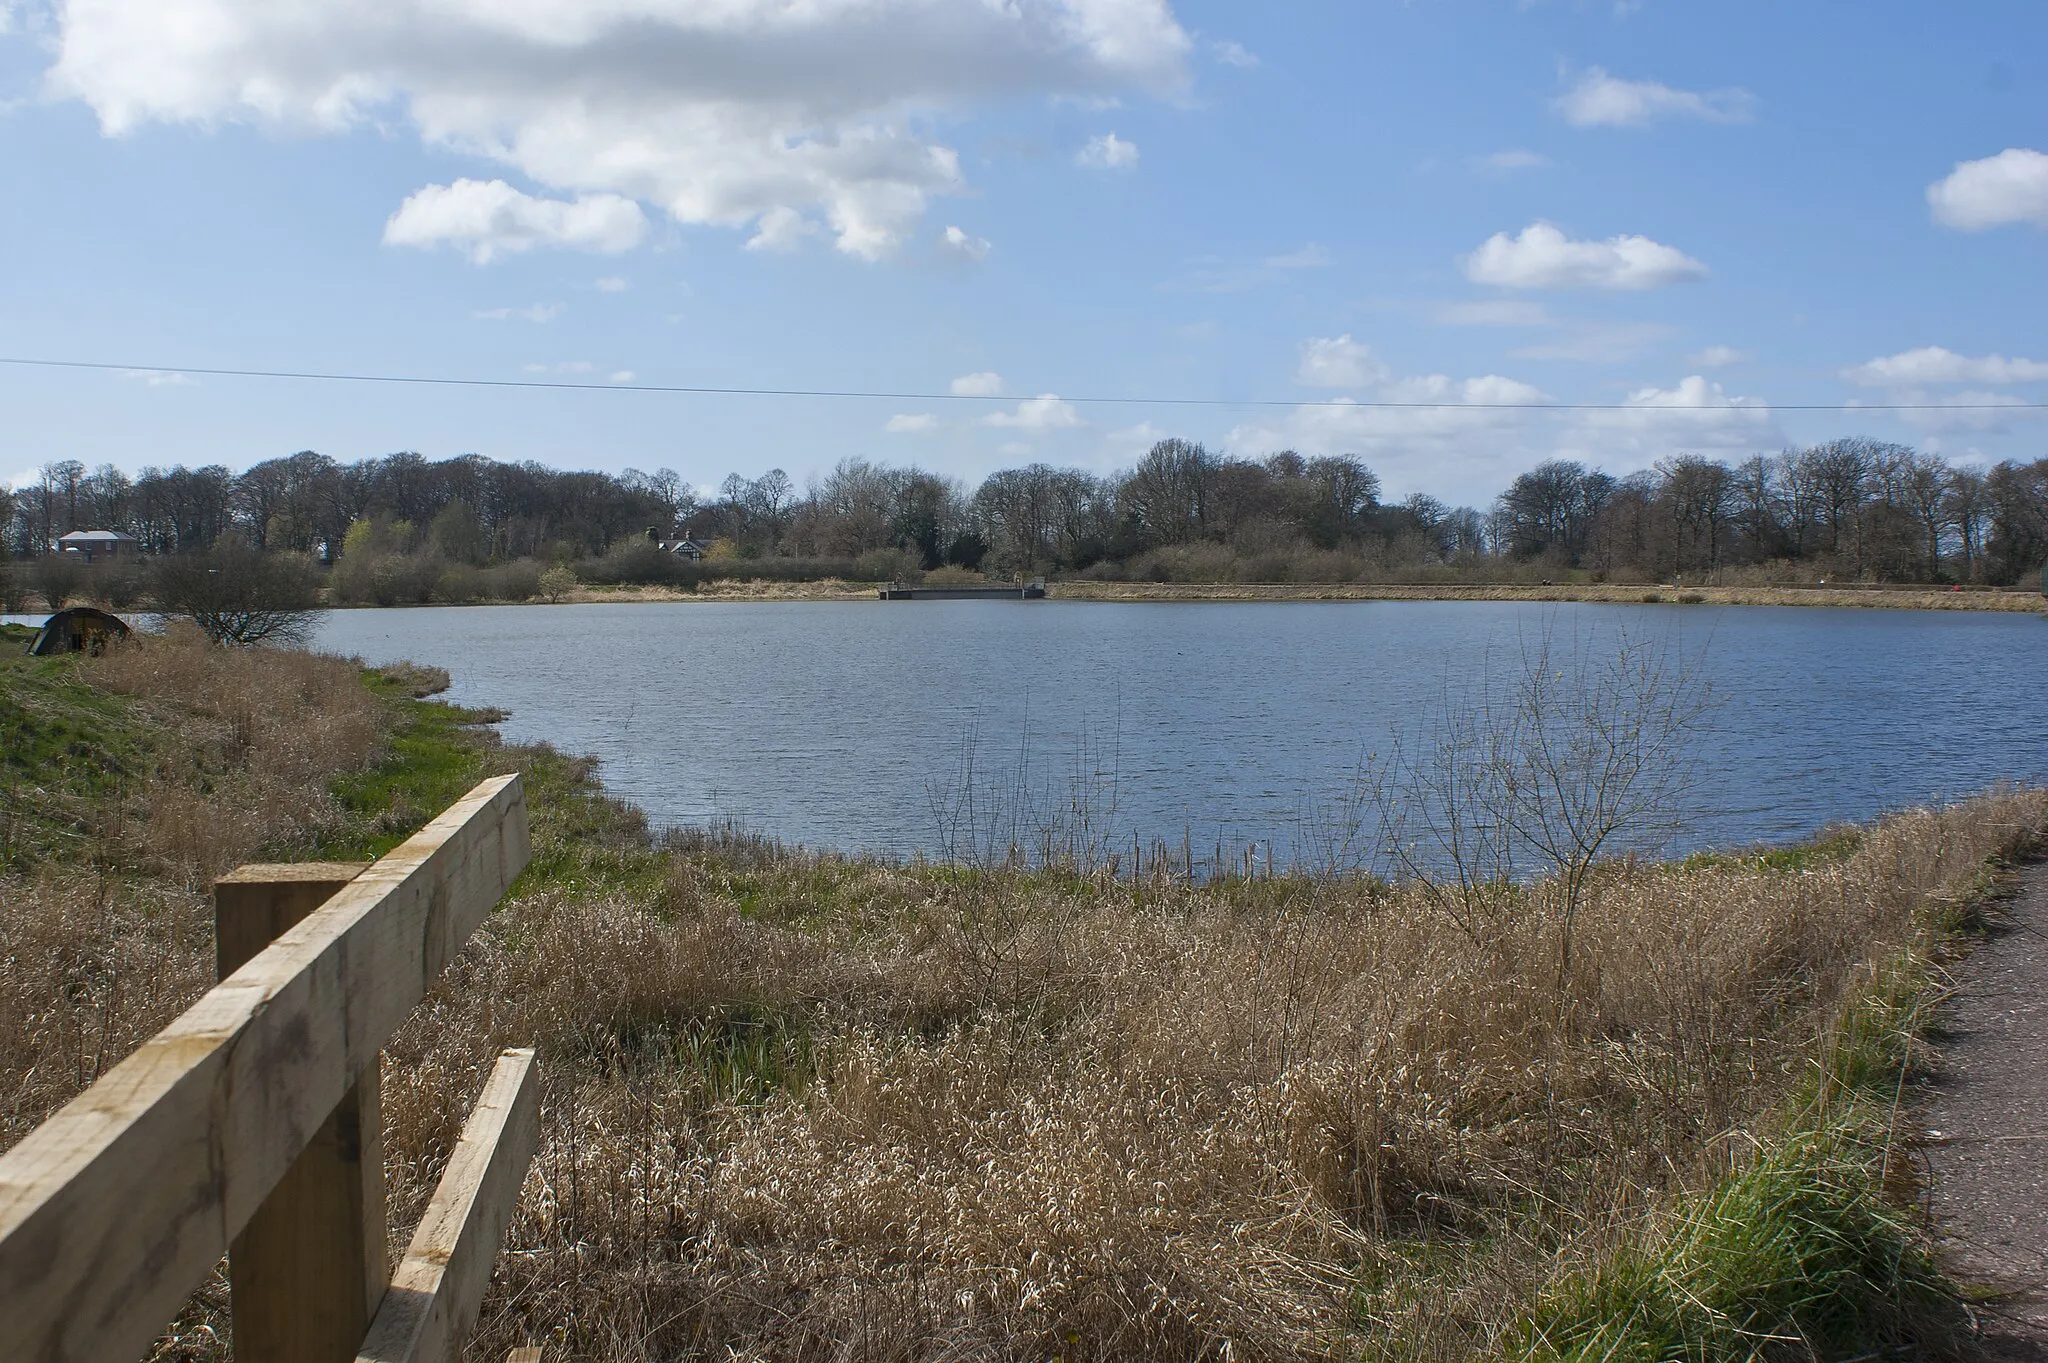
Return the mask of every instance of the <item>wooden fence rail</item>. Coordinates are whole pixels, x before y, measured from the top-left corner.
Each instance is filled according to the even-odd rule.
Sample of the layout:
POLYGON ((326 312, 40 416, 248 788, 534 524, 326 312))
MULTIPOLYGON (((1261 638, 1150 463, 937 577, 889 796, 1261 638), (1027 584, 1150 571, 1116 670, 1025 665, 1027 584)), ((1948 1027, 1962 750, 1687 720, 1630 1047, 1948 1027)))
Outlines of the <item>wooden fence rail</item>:
MULTIPOLYGON (((369 867, 323 865, 292 876, 268 866, 225 878, 219 908, 221 981, 196 1004, 0 1158, 0 1312, 7 1356, 57 1363, 126 1363, 139 1357, 232 1245, 247 1234, 231 1261, 238 1363, 346 1363, 383 1338, 383 1190, 376 1096, 379 1050, 512 882, 531 854, 520 778, 509 775, 484 782, 401 846, 369 867), (298 1331, 289 1322, 325 1313, 329 1323, 298 1331), (307 1283, 327 1276, 327 1295, 307 1283)), ((367 1354, 383 1362, 454 1348, 474 1309, 535 1142, 532 1053, 506 1053, 421 1230, 454 1256, 428 1290, 406 1278, 409 1307, 442 1323, 410 1337, 412 1352, 367 1354)))

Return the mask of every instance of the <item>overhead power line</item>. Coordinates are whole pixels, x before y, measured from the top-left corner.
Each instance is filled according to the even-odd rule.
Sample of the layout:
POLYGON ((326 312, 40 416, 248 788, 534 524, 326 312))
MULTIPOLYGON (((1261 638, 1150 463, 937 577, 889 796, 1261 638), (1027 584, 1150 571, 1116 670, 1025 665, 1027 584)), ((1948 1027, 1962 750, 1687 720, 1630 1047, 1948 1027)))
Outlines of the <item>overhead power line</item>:
POLYGON ((845 389, 777 388, 503 379, 135 364, 0 356, 0 365, 111 372, 140 375, 154 374, 470 388, 643 393, 713 396, 884 400, 888 401, 1012 403, 1053 399, 1075 405, 1130 405, 1231 408, 1322 408, 1364 410, 1455 410, 1663 412, 1720 412, 1750 410, 1827 412, 1878 411, 2013 411, 2048 410, 2048 402, 1762 403, 1753 408, 1734 406, 1671 406, 1639 403, 1418 401, 1359 399, 1275 399, 1081 395, 1005 395, 845 389))

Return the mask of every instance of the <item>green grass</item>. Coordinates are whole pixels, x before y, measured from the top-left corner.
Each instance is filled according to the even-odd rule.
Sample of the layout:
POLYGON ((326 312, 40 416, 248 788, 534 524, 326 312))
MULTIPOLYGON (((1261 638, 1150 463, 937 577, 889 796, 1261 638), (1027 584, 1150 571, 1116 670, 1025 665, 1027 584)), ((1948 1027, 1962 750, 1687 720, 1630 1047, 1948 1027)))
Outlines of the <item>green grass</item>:
POLYGON ((1734 852, 1697 852, 1678 863, 1678 870, 1690 872, 1721 866, 1749 867, 1789 872, 1797 872, 1845 862, 1859 849, 1865 836, 1862 829, 1833 827, 1804 842, 1785 846, 1759 848, 1734 852))
POLYGON ((1848 1360, 1892 1354, 1952 1357, 1964 1325, 1957 1289, 1936 1266, 1910 1204, 1912 1165, 1897 1126, 1899 1096, 1927 1020, 1928 980, 1917 955, 1896 965, 1844 1016, 1817 1058, 1809 1081, 1793 1100, 1783 1133, 1705 1192, 1679 1200, 1653 1227, 1645 1243, 1624 1246, 1556 1282, 1510 1334, 1504 1354, 1525 1363, 1719 1363, 1753 1359, 1848 1360))
POLYGON ((73 659, 0 654, 0 807, 0 868, 19 867, 56 855, 90 856, 95 850, 98 811, 116 802, 125 784, 145 772, 162 735, 134 707, 81 681, 73 659))
POLYGON ((1701 1363, 1758 1358, 1846 1360, 1902 1349, 1935 1356, 1950 1351, 1960 1323, 1955 1294, 1934 1265, 1908 1215, 1887 1194, 1888 1144, 1881 1115, 1849 1113, 1824 1129, 1799 1131, 1705 1194, 1679 1204, 1655 1246, 1626 1249, 1558 1286, 1525 1320, 1509 1354, 1546 1363, 1701 1363))
POLYGON ((638 810, 604 795, 589 761, 566 756, 546 745, 503 747, 485 726, 496 713, 411 697, 373 668, 364 670, 364 681, 394 709, 394 724, 385 755, 372 769, 337 780, 331 791, 349 816, 345 828, 317 849, 320 856, 344 859, 381 857, 488 776, 514 770, 523 774, 534 853, 513 892, 548 886, 579 895, 656 890, 664 877, 665 861, 654 849, 638 810))
POLYGON ((487 747, 478 737, 477 726, 487 714, 442 703, 412 700, 373 669, 366 669, 363 679, 395 711, 395 722, 384 757, 374 768, 336 780, 331 791, 349 817, 347 826, 319 847, 320 856, 342 859, 373 858, 390 850, 484 778, 487 747))

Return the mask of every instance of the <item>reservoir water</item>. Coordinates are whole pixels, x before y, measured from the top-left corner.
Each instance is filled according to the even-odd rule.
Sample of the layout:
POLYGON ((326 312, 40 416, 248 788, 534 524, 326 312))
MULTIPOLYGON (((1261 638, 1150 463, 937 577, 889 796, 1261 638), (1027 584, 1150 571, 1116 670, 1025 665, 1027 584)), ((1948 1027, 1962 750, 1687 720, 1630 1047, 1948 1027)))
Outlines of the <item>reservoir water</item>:
POLYGON ((376 662, 409 659, 449 670, 452 701, 509 709, 504 735, 598 757, 607 788, 641 806, 657 825, 726 823, 816 848, 930 853, 1083 819, 1108 846, 1155 838, 1202 848, 1272 842, 1283 865, 1339 803, 1363 760, 1437 723, 1481 675, 1507 677, 1545 636, 1563 653, 1609 649, 1621 633, 1699 667, 1716 701, 1690 739, 1689 846, 1727 846, 1803 837, 1833 822, 1981 790, 1998 781, 2048 782, 2048 618, 1964 612, 1414 602, 1121 604, 1053 602, 708 603, 345 610, 324 617, 316 646, 376 662))

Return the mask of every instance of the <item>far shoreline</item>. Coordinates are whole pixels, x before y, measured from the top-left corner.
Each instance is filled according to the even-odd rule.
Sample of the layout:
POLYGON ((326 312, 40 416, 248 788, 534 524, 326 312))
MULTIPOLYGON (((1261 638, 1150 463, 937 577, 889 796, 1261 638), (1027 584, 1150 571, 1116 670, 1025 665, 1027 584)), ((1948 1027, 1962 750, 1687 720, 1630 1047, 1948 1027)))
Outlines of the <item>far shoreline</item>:
MULTIPOLYGON (((1298 603, 1359 601, 1579 603, 1625 605, 1685 605, 1887 609, 2048 615, 2048 596, 2026 589, 1853 586, 1779 586, 1733 587, 1632 584, 1213 584, 1080 581, 1048 581, 1047 600, 1142 604, 1177 603, 1298 603)), ((656 585, 578 587, 556 602, 495 600, 419 603, 393 607, 329 604, 332 610, 380 609, 461 606, 876 601, 877 585, 831 579, 805 583, 754 581, 708 583, 694 592, 656 585)))

